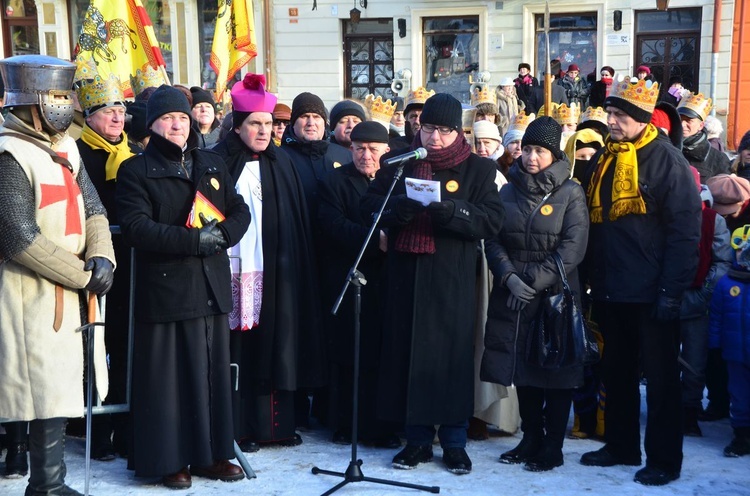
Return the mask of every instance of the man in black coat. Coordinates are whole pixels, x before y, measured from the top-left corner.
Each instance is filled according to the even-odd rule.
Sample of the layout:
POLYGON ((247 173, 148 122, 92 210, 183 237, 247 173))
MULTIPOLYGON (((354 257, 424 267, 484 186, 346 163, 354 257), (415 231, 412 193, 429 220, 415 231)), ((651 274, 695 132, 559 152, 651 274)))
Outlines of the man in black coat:
POLYGON ((705 120, 712 108, 712 101, 701 94, 688 93, 680 101, 677 111, 681 118, 683 131, 682 152, 690 164, 699 171, 701 184, 705 184, 708 179, 719 174, 727 174, 731 172, 730 161, 726 155, 711 146, 705 128, 705 120))
POLYGON ((602 449, 583 454, 581 464, 594 466, 641 465, 639 421, 640 411, 639 382, 641 368, 646 376, 648 415, 645 440, 646 466, 635 474, 635 481, 645 485, 663 485, 680 477, 682 461, 681 386, 679 360, 679 311, 683 294, 693 281, 697 267, 701 217, 701 203, 686 161, 665 135, 650 122, 658 94, 656 83, 623 81, 615 84, 605 102, 610 133, 605 147, 593 157, 583 183, 587 195, 591 224, 586 264, 596 313, 605 343, 602 364, 603 382, 607 392, 605 445, 602 449))

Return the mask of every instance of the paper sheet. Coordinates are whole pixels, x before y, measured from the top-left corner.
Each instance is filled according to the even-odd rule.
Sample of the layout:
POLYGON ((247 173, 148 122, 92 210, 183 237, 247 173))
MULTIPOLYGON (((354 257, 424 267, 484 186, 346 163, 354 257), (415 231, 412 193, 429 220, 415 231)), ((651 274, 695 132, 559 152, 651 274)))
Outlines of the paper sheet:
POLYGON ((418 201, 426 206, 433 202, 441 202, 440 185, 440 181, 436 181, 410 178, 406 177, 405 180, 406 192, 408 198, 418 201))

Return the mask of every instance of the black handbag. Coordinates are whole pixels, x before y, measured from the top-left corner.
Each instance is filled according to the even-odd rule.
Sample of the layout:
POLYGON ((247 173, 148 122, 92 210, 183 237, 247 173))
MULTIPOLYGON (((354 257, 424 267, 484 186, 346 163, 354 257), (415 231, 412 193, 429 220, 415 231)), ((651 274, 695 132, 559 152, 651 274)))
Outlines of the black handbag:
POLYGON ((532 321, 527 343, 527 363, 547 369, 555 369, 592 364, 599 360, 599 352, 597 343, 588 327, 586 320, 576 301, 569 285, 563 263, 558 253, 554 252, 553 257, 560 273, 563 289, 562 293, 544 295, 541 300, 537 312, 532 321))

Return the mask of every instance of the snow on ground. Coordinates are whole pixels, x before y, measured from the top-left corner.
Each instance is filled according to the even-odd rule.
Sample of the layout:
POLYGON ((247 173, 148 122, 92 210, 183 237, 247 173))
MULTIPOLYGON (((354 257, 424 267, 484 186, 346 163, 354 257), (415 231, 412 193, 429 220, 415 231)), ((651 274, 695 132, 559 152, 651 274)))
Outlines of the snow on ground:
MULTIPOLYGON (((358 448, 358 458, 363 461, 362 470, 364 476, 428 486, 439 486, 440 494, 457 496, 509 494, 515 496, 536 495, 577 496, 585 493, 600 496, 673 495, 750 496, 750 457, 728 458, 721 452, 733 435, 727 419, 721 421, 701 424, 703 438, 684 438, 684 460, 681 478, 667 486, 651 488, 635 483, 632 479, 637 467, 622 467, 602 468, 581 466, 578 461, 584 452, 600 448, 602 443, 592 440, 566 440, 564 445, 565 465, 546 473, 529 473, 520 465, 504 465, 496 461, 501 453, 514 447, 520 441, 520 433, 510 437, 492 437, 486 441, 469 441, 467 451, 473 462, 472 474, 459 476, 446 472, 441 461, 441 449, 434 445, 434 462, 420 465, 413 471, 391 469, 390 461, 397 451, 362 447, 358 448)), ((91 461, 90 495, 113 495, 175 496, 243 494, 264 495, 319 495, 342 481, 339 477, 311 474, 312 467, 341 472, 346 471, 351 455, 351 447, 330 444, 330 432, 322 429, 301 432, 305 443, 295 448, 267 448, 246 457, 257 475, 255 479, 229 483, 193 478, 192 488, 180 491, 168 489, 158 484, 158 480, 136 480, 123 459, 107 462, 91 461)), ((84 440, 70 437, 66 440, 67 483, 80 492, 84 492, 84 440)), ((334 494, 347 495, 381 496, 431 494, 426 492, 361 481, 348 484, 334 494)), ((0 479, 0 495, 22 495, 26 485, 26 479, 9 480, 0 479)), ((642 407, 641 424, 645 425, 645 407, 642 407)))

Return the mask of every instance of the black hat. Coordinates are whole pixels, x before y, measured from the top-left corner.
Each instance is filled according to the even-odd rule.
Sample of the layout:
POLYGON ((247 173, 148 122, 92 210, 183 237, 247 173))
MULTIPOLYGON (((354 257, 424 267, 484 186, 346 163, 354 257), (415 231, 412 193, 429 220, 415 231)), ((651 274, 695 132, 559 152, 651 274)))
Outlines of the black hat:
POLYGON ((209 103, 210 105, 215 106, 215 102, 212 95, 207 91, 197 86, 194 86, 189 89, 192 95, 192 107, 194 107, 200 103, 209 103))
POLYGON ((355 142, 369 143, 373 142, 382 143, 388 143, 389 141, 388 131, 385 126, 375 121, 365 121, 356 125, 352 130, 350 136, 350 141, 355 142))
POLYGON ((742 152, 743 150, 750 149, 750 131, 747 131, 742 138, 738 147, 737 152, 738 154, 742 152))
POLYGON ((147 102, 145 101, 136 100, 128 105, 126 111, 131 117, 129 126, 125 131, 129 137, 136 141, 140 141, 150 134, 149 130, 146 126, 147 102))
POLYGON ((529 145, 534 145, 546 148, 552 152, 553 156, 559 159, 563 155, 560 147, 562 128, 552 117, 546 116, 542 116, 535 119, 529 124, 522 139, 522 147, 529 145))
POLYGON ((420 118, 421 124, 430 124, 436 126, 445 126, 455 130, 462 129, 462 105, 456 98, 447 93, 438 93, 426 100, 420 118))
POLYGON ((396 106, 394 113, 395 112, 403 112, 404 110, 404 98, 400 97, 395 97, 394 101, 393 102, 396 106))
POLYGON ((163 83, 152 95, 147 102, 146 124, 146 128, 150 128, 154 121, 161 116, 167 113, 174 112, 181 112, 191 116, 191 107, 185 95, 178 89, 163 83))
POLYGON ((352 100, 343 100, 334 105, 330 112, 330 127, 332 131, 335 127, 339 120, 346 116, 356 116, 362 121, 366 120, 364 109, 360 104, 352 100))
POLYGON ((526 68, 529 72, 531 71, 531 67, 530 64, 526 63, 520 63, 518 66, 519 73, 522 68, 526 68))
POLYGON ((308 92, 303 92, 296 96, 292 104, 292 109, 290 123, 292 126, 301 115, 308 113, 312 113, 320 115, 325 120, 327 120, 328 114, 322 100, 318 96, 308 92))

